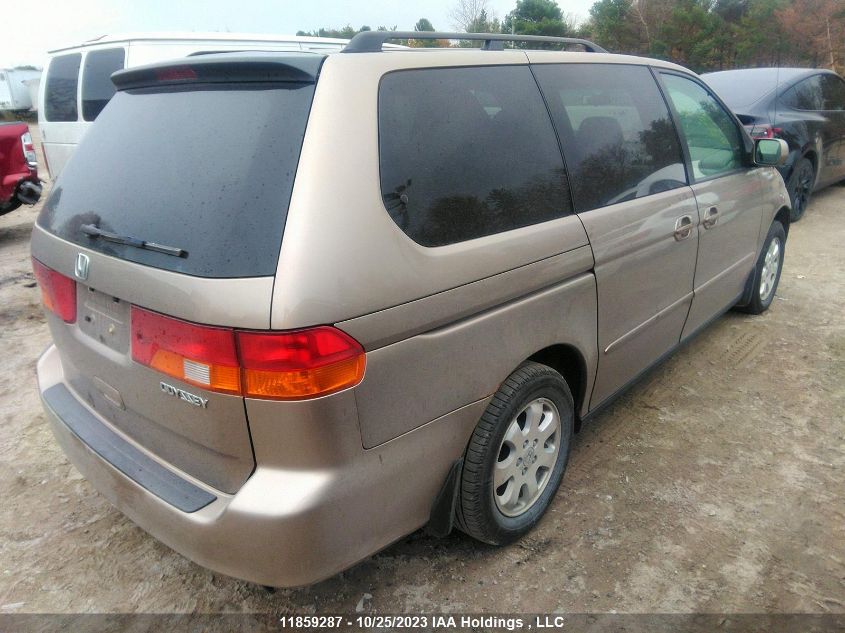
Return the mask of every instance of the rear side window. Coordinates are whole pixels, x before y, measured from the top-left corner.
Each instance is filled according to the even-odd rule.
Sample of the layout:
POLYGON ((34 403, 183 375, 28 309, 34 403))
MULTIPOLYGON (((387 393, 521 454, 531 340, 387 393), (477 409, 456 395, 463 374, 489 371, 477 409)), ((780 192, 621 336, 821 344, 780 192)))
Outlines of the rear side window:
POLYGON ((815 111, 822 110, 824 106, 824 100, 822 88, 821 75, 816 75, 803 80, 787 91, 782 98, 782 103, 787 106, 795 109, 809 111, 815 111))
POLYGON ((124 67, 124 48, 91 51, 86 55, 82 79, 82 104, 83 118, 86 122, 95 120, 104 107, 115 93, 115 87, 110 78, 111 74, 124 67))
POLYGON ((696 179, 715 177, 739 169, 743 167, 743 144, 738 127, 734 119, 705 88, 693 80, 673 74, 663 74, 663 79, 670 99, 678 115, 682 133, 688 147, 693 174, 696 179))
POLYGON ((837 76, 831 75, 822 75, 823 106, 826 111, 840 111, 845 110, 845 82, 837 76))
POLYGON ((392 219, 412 239, 425 246, 433 247, 464 241, 558 218, 571 213, 568 184, 555 134, 538 88, 527 66, 407 70, 390 73, 382 79, 379 91, 379 139, 381 187, 384 203, 392 219))
POLYGON ((204 277, 250 277, 275 275, 289 201, 314 90, 313 83, 259 83, 198 85, 137 89, 117 92, 84 138, 54 186, 38 221, 43 228, 65 239, 112 256, 158 268, 204 277), (188 256, 178 257, 91 237, 82 230, 82 225, 93 225, 107 232, 185 250, 188 256))
POLYGON ((46 79, 45 94, 45 117, 47 121, 60 122, 77 121, 78 117, 77 98, 78 82, 81 54, 77 53, 54 57, 50 63, 46 79))
POLYGON ((535 73, 548 102, 564 148, 564 154, 571 177, 576 206, 579 212, 643 197, 683 186, 687 181, 681 148, 667 107, 649 70, 640 66, 582 64, 536 65, 535 73))

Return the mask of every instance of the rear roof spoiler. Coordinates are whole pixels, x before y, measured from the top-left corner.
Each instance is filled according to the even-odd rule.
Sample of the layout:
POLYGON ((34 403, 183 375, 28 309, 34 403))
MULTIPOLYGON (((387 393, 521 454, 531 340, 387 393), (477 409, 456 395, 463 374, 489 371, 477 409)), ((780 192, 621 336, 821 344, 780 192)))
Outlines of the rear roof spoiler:
POLYGON ((118 71, 111 75, 112 81, 119 90, 158 85, 173 85, 199 83, 266 82, 315 83, 326 54, 304 52, 278 53, 241 52, 213 54, 187 58, 183 60, 152 64, 118 71))
POLYGON ((482 50, 500 51, 504 49, 504 42, 522 42, 553 43, 565 45, 580 45, 588 52, 607 53, 608 51, 594 43, 584 39, 576 38, 524 35, 497 33, 464 33, 420 31, 366 31, 356 34, 341 52, 348 53, 381 52, 383 44, 387 41, 401 39, 426 40, 463 40, 482 41, 482 50))

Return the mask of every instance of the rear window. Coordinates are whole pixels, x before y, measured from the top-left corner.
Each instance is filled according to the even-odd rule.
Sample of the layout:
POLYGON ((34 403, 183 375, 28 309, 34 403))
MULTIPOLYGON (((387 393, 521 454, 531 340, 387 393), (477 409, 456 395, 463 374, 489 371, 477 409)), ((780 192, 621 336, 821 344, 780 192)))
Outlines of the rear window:
POLYGON ((300 83, 251 83, 139 89, 118 92, 99 116, 59 178, 38 221, 43 228, 63 238, 92 249, 141 264, 202 277, 237 277, 270 276, 275 272, 291 192, 315 85, 300 83), (105 231, 187 251, 187 255, 178 257, 87 236, 80 227, 92 224, 105 231))
POLYGON ((124 67, 124 48, 98 50, 87 53, 85 60, 82 83, 82 105, 83 117, 85 121, 94 121, 105 106, 115 93, 115 87, 111 80, 111 74, 124 67))
POLYGON ((390 216, 407 235, 420 244, 431 247, 455 243, 551 220, 572 213, 569 188, 557 140, 539 90, 528 66, 408 70, 391 73, 382 79, 379 91, 379 131, 381 187, 383 199, 390 216))
POLYGON ((47 74, 45 92, 45 117, 47 121, 60 122, 77 121, 78 117, 77 98, 78 82, 81 54, 77 53, 52 58, 47 74))
POLYGON ((778 81, 777 72, 766 69, 755 70, 753 71, 728 71, 710 74, 706 74, 701 77, 724 101, 733 110, 754 104, 776 88, 778 81))

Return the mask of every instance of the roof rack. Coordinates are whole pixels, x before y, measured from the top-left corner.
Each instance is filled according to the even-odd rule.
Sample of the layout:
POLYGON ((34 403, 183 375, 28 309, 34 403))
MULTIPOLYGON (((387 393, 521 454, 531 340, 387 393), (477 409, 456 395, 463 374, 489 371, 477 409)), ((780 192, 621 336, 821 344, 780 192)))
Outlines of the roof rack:
POLYGON ((536 42, 566 44, 575 44, 583 46, 587 52, 602 53, 608 53, 605 49, 585 39, 575 38, 494 33, 467 33, 416 31, 366 31, 356 34, 341 52, 348 53, 381 52, 385 41, 401 39, 426 40, 442 39, 451 40, 469 40, 482 41, 482 50, 489 50, 493 51, 504 50, 504 42, 536 42))

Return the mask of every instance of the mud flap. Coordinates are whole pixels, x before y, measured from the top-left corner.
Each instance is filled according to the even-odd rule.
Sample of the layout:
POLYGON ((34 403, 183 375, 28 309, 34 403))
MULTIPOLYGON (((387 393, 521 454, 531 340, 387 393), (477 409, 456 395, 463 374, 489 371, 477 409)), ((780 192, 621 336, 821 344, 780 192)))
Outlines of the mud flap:
POLYGON ((453 527, 461 472, 463 464, 463 457, 453 463, 442 487, 435 498, 432 508, 429 521, 426 527, 426 533, 436 537, 447 537, 451 532, 453 527))
POLYGON ((749 305, 752 299, 753 293, 755 288, 755 284, 757 269, 757 264, 755 261, 755 264, 751 271, 746 283, 742 294, 734 307, 741 308, 749 305))

